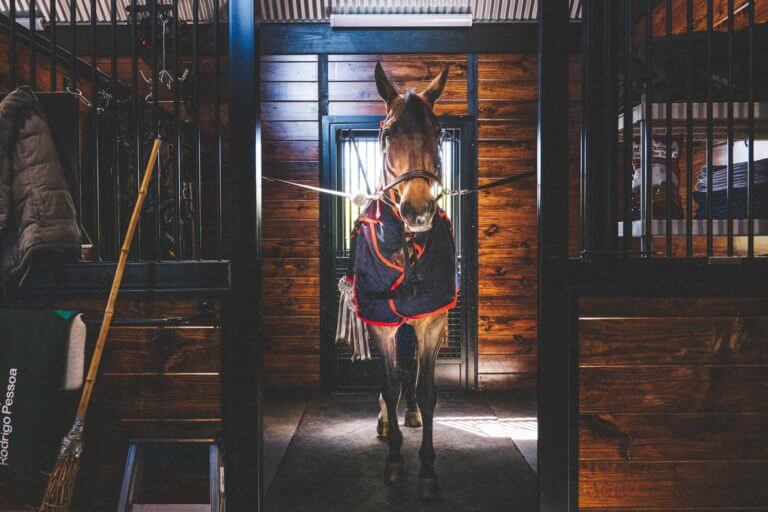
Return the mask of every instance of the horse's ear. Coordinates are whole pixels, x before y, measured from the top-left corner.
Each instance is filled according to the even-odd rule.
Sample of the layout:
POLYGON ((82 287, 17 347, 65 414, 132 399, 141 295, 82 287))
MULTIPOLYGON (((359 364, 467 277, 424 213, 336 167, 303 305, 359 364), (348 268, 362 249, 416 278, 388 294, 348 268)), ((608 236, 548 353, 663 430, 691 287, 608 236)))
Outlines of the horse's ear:
POLYGON ((390 103, 393 99, 399 95, 399 92, 394 84, 389 80, 380 63, 377 63, 375 70, 375 78, 377 89, 380 95, 385 102, 390 103))
POLYGON ((422 94, 431 104, 434 104, 443 92, 449 73, 449 65, 446 64, 438 76, 434 78, 427 88, 422 94))

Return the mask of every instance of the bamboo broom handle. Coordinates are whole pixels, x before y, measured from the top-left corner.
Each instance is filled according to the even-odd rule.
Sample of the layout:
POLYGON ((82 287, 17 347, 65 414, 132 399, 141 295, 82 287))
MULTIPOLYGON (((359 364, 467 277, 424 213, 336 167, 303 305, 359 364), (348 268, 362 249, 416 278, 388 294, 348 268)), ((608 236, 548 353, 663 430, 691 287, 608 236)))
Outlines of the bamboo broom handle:
POLYGON ((93 389, 114 311, 114 309, 135 230, 140 218, 143 205, 152 176, 161 142, 161 138, 155 138, 147 166, 141 183, 137 198, 121 249, 118 262, 112 284, 97 341, 77 411, 77 418, 84 419, 93 389))

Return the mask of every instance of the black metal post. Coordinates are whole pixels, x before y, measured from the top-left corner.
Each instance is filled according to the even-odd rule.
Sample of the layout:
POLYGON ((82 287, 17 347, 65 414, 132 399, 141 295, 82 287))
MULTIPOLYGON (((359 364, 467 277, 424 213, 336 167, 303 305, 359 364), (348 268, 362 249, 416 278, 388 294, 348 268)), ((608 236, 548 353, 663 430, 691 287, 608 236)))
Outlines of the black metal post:
POLYGON ((653 256, 653 220, 654 216, 653 207, 653 176, 652 167, 654 142, 653 137, 653 103, 655 99, 653 88, 653 10, 654 2, 650 0, 647 3, 645 44, 646 64, 645 88, 643 106, 643 122, 641 132, 641 139, 642 143, 640 148, 641 162, 640 213, 642 227, 641 244, 641 252, 643 257, 648 258, 653 256))
POLYGON ((195 178, 196 182, 194 187, 195 193, 194 201, 196 214, 194 220, 195 243, 193 249, 197 259, 202 259, 202 238, 203 234, 202 227, 203 218, 202 213, 202 168, 200 112, 200 72, 199 31, 199 14, 200 0, 193 0, 192 4, 193 12, 192 42, 193 62, 193 101, 194 105, 193 118, 194 142, 194 158, 195 178))
POLYGON ((174 140, 175 186, 175 195, 176 213, 174 221, 176 231, 175 248, 177 261, 184 258, 184 230, 182 218, 183 203, 182 156, 183 139, 181 133, 181 120, 179 87, 181 83, 179 79, 181 71, 179 40, 179 9, 178 0, 172 0, 172 14, 173 18, 172 25, 174 56, 173 93, 174 140))
POLYGON ((261 288, 260 242, 261 220, 261 124, 260 119, 259 28, 255 20, 255 3, 251 0, 229 0, 229 64, 228 97, 238 99, 229 103, 230 235, 230 291, 227 312, 227 330, 224 340, 223 380, 224 388, 224 435, 227 500, 228 509, 257 512, 261 509, 262 481, 261 463, 262 459, 261 371, 261 356, 259 303, 261 288))
POLYGON ((217 207, 217 218, 216 249, 217 259, 221 261, 224 257, 223 242, 224 229, 223 198, 222 153, 221 113, 220 68, 220 4, 219 0, 214 0, 213 4, 214 44, 214 84, 216 84, 214 95, 213 115, 215 128, 215 162, 217 181, 217 197, 216 201, 217 207))
POLYGON ((604 137, 603 166, 604 174, 602 183, 597 184, 605 201, 600 206, 600 225, 596 227, 600 230, 603 246, 602 250, 613 252, 617 247, 618 180, 621 173, 618 163, 618 135, 617 114, 618 110, 619 56, 617 49, 619 41, 616 19, 620 12, 620 5, 614 0, 605 3, 602 19, 603 25, 603 35, 602 78, 604 91, 603 123, 604 137))
MULTIPOLYGON (((134 178, 135 184, 134 188, 137 195, 140 187, 141 175, 141 151, 142 139, 140 129, 138 87, 138 63, 137 46, 135 43, 138 40, 138 27, 137 0, 131 0, 130 25, 131 41, 135 42, 131 46, 131 120, 133 144, 134 178)), ((132 250, 137 261, 142 260, 142 217, 140 216, 137 226, 132 250)))
POLYGON ((707 0, 707 13, 706 17, 707 35, 707 71, 706 124, 706 178, 707 188, 706 203, 707 217, 706 221, 707 239, 707 257, 713 256, 714 245, 713 230, 713 166, 713 79, 712 81, 713 70, 713 0, 707 0))
POLYGON ((581 202, 582 258, 589 259, 595 253, 605 252, 606 242, 602 228, 605 222, 604 215, 604 206, 607 199, 604 195, 604 184, 607 179, 605 152, 611 150, 606 147, 605 126, 605 90, 603 80, 604 63, 603 58, 603 49, 605 4, 604 0, 594 0, 583 4, 582 31, 582 78, 584 86, 582 87, 581 170, 581 202))
POLYGON ((693 13, 693 0, 687 0, 686 12, 687 12, 686 22, 687 44, 687 74, 686 115, 686 233, 686 257, 690 259, 693 255, 693 106, 694 64, 693 13))
POLYGON ((633 60, 633 35, 634 25, 632 0, 625 0, 624 14, 625 18, 625 24, 624 33, 625 43, 623 73, 623 122, 622 126, 623 132, 623 178, 622 182, 623 192, 623 250, 628 255, 632 249, 632 186, 634 170, 633 162, 634 156, 633 144, 634 140, 634 133, 633 60))
POLYGON ((673 257, 672 218, 672 197, 673 193, 672 184, 673 179, 672 171, 672 92, 670 79, 672 72, 672 0, 665 0, 665 6, 666 28, 666 64, 665 91, 665 207, 665 239, 666 257, 673 257))
MULTIPOLYGON (((152 123, 151 132, 157 137, 161 137, 161 132, 159 118, 159 97, 158 88, 159 76, 158 55, 159 51, 158 44, 158 32, 157 27, 159 20, 159 15, 158 2, 152 1, 150 10, 151 22, 152 56, 151 63, 151 95, 152 101, 150 106, 152 123)), ((162 199, 161 195, 162 171, 161 158, 158 157, 153 178, 154 184, 154 209, 155 239, 155 261, 161 261, 164 255, 162 251, 162 222, 161 209, 162 199)), ((164 37, 163 33, 160 37, 164 37)))
POLYGON ((90 18, 91 70, 90 82, 91 86, 91 100, 94 106, 91 110, 91 127, 89 144, 91 151, 92 183, 91 181, 93 202, 92 209, 94 244, 94 257, 101 262, 103 255, 102 251, 103 245, 101 205, 101 171, 100 167, 101 153, 100 149, 101 135, 101 124, 100 115, 97 107, 100 103, 98 97, 100 89, 98 63, 97 57, 98 53, 98 48, 96 30, 98 16, 97 11, 97 0, 91 0, 89 14, 90 18))
POLYGON ((57 25, 57 0, 50 0, 50 32, 49 30, 50 37, 50 44, 49 49, 50 53, 49 57, 50 67, 50 80, 49 91, 54 93, 57 89, 57 74, 56 43, 57 35, 56 31, 57 25))
POLYGON ((36 33, 36 4, 35 0, 30 0, 28 5, 29 31, 29 44, 28 48, 29 54, 29 84, 33 90, 37 90, 36 69, 36 52, 37 48, 36 33))
POLYGON ((749 257, 754 257, 754 194, 755 172, 754 166, 755 120, 754 103, 755 99, 754 90, 754 55, 755 51, 754 42, 755 8, 754 2, 749 2, 748 11, 748 98, 748 163, 747 204, 748 244, 747 253, 749 257))
POLYGON ((10 47, 9 64, 10 84, 12 89, 17 88, 17 66, 16 59, 17 61, 16 48, 16 9, 15 0, 11 0, 9 7, 10 27, 9 25, 10 37, 10 47))
POLYGON ((732 257, 734 252, 733 216, 734 218, 733 204, 734 200, 733 196, 734 180, 734 157, 733 153, 734 141, 733 81, 734 77, 734 0, 727 0, 728 14, 727 20, 728 40, 728 79, 727 102, 727 213, 726 217, 727 221, 727 256, 732 257))
POLYGON ((569 420, 567 339, 568 331, 567 311, 568 305, 559 274, 559 264, 568 256, 568 145, 563 143, 568 137, 568 65, 569 43, 563 36, 569 28, 568 2, 541 2, 538 29, 538 139, 537 154, 538 176, 538 278, 539 282, 538 351, 538 407, 539 429, 538 457, 540 504, 541 511, 563 512, 575 509, 571 505, 575 491, 575 468, 571 457, 569 420))
MULTIPOLYGON (((114 190, 114 229, 113 233, 114 247, 114 259, 119 260, 120 245, 122 233, 121 200, 121 179, 120 156, 121 146, 119 130, 120 126, 119 119, 119 110, 116 105, 112 105, 112 135, 113 139, 112 144, 113 149, 112 162, 112 171, 114 190)), ((111 94, 116 94, 118 86, 117 13, 117 0, 111 0, 110 5, 110 12, 112 33, 111 48, 111 94)))

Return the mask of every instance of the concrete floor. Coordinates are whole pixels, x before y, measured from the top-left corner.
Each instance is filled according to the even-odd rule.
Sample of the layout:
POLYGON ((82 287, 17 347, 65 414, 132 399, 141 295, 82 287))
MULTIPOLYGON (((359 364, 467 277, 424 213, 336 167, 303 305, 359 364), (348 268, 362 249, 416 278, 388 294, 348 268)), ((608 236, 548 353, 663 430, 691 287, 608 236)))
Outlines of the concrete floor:
POLYGON ((386 444, 376 438, 377 403, 375 393, 350 395, 326 395, 307 398, 273 397, 265 406, 265 460, 266 508, 267 512, 324 511, 451 511, 536 510, 536 417, 535 396, 525 395, 441 394, 435 424, 436 469, 440 478, 441 496, 435 503, 421 504, 416 497, 416 484, 419 467, 418 450, 422 430, 403 428, 404 440, 403 452, 408 470, 406 481, 394 487, 385 486, 381 477, 387 450, 386 444))

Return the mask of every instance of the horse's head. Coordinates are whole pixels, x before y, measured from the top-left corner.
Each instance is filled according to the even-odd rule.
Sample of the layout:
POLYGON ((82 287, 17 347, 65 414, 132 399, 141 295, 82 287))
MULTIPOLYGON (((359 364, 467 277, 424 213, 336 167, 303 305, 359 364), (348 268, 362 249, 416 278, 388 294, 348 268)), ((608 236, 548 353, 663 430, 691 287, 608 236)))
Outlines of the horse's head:
POLYGON ((375 74, 377 90, 386 103, 386 118, 382 126, 382 148, 384 152, 384 183, 394 183, 399 178, 405 178, 393 187, 400 214, 409 230, 414 232, 431 230, 433 217, 437 207, 434 182, 441 179, 441 161, 440 156, 441 126, 434 112, 434 105, 444 88, 448 75, 447 64, 436 78, 420 94, 411 89, 402 94, 386 75, 380 64, 377 64, 375 74))

